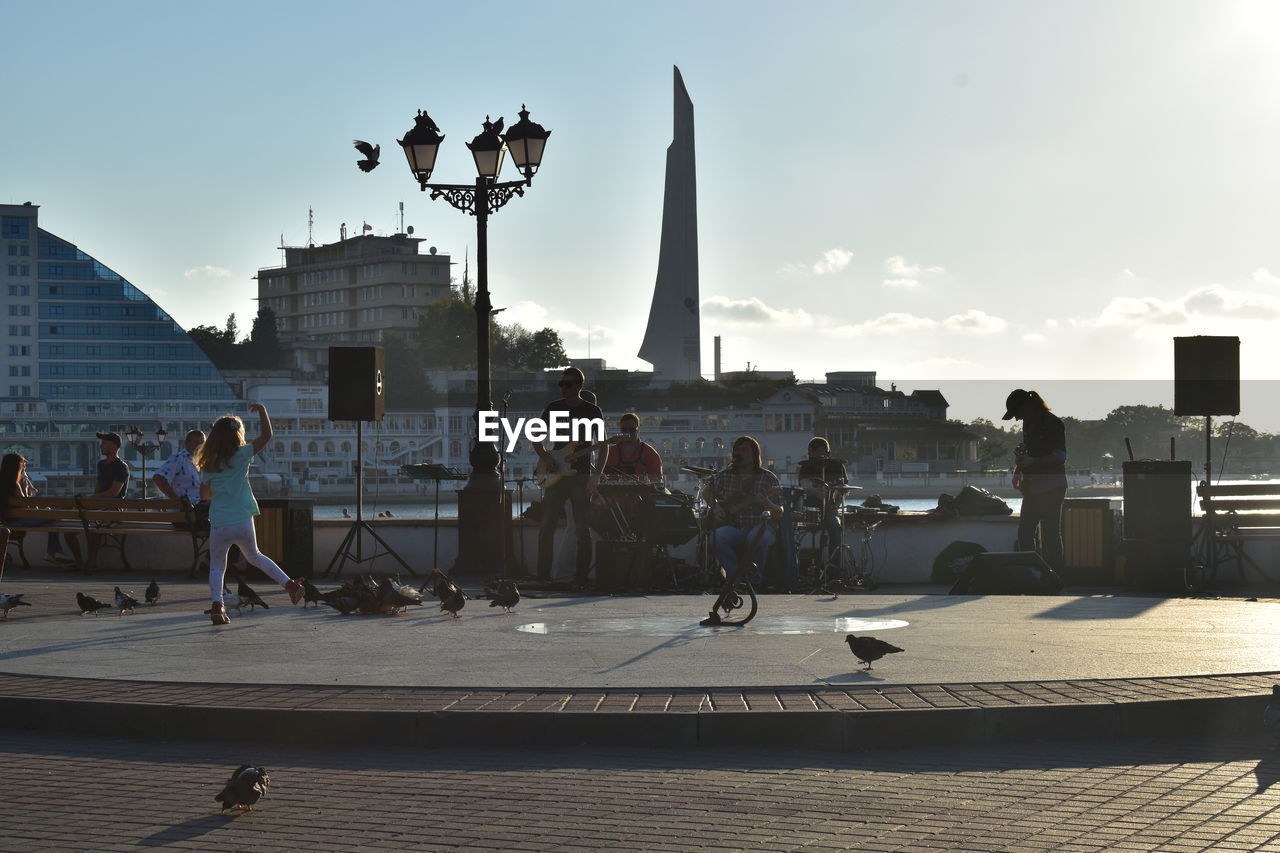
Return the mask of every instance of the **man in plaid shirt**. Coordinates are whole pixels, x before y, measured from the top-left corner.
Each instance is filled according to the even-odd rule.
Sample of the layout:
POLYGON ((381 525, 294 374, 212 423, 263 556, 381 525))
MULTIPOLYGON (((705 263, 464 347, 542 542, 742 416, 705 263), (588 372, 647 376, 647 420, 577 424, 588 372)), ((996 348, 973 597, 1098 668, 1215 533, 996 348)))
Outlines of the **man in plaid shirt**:
POLYGON ((735 576, 739 566, 739 552, 745 544, 750 550, 744 556, 751 564, 750 582, 761 584, 768 549, 776 539, 776 529, 773 519, 780 517, 783 508, 774 502, 781 487, 777 475, 761 466, 761 450, 755 439, 744 435, 733 441, 731 466, 712 476, 709 486, 714 515, 718 525, 713 534, 715 555, 729 577, 735 576))

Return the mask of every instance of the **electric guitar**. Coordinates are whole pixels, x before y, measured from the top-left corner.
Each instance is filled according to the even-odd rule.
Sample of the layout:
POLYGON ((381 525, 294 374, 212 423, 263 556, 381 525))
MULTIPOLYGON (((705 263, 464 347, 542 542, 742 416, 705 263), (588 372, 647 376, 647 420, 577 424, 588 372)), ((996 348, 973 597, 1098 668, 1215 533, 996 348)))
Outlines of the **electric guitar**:
POLYGON ((534 473, 534 481, 545 491, 567 477, 575 476, 579 473, 575 468, 571 467, 571 463, 598 450, 612 445, 634 440, 634 436, 623 434, 608 439, 600 443, 575 449, 571 443, 558 450, 547 451, 549 457, 540 457, 534 473))

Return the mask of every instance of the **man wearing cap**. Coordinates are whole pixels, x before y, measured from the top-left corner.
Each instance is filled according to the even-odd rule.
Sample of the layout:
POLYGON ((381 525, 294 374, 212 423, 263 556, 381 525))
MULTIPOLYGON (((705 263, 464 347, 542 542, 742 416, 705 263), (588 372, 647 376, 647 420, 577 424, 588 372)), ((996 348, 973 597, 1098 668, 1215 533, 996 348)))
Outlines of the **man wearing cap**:
POLYGON ((1016 388, 1007 396, 1004 420, 1019 418, 1023 424, 1023 441, 1018 450, 1012 485, 1023 494, 1016 549, 1021 550, 1038 550, 1052 569, 1060 572, 1064 566, 1061 526, 1061 513, 1067 487, 1065 464, 1067 456, 1063 421, 1053 414, 1037 392, 1016 388), (1034 549, 1038 529, 1041 548, 1034 549))
POLYGON ((97 480, 95 493, 89 496, 93 499, 111 499, 124 497, 130 475, 130 468, 118 455, 123 442, 117 432, 96 433, 97 438, 101 440, 100 451, 104 458, 97 463, 97 480))

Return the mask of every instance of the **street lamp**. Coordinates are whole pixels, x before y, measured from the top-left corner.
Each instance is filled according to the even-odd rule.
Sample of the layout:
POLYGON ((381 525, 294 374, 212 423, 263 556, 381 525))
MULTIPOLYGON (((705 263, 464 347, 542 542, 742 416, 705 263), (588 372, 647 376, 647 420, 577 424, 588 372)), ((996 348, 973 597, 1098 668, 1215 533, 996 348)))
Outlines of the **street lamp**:
POLYGON ((468 144, 478 172, 474 184, 429 183, 444 136, 425 110, 418 110, 414 126, 399 142, 404 149, 411 172, 423 191, 430 190, 432 200, 443 197, 453 208, 476 217, 477 233, 477 290, 474 303, 477 335, 477 365, 476 434, 470 454, 471 472, 459 498, 459 563, 469 568, 505 572, 505 537, 496 534, 503 530, 504 492, 499 466, 500 456, 496 444, 479 441, 479 412, 492 410, 489 327, 493 311, 487 280, 487 222, 489 213, 498 210, 516 196, 522 196, 540 166, 546 141, 551 132, 529 120, 528 110, 522 105, 520 120, 502 135, 503 119, 492 123, 486 115, 482 131, 468 144), (508 149, 524 180, 497 182, 508 149))
POLYGON ((139 454, 142 460, 142 499, 147 499, 147 485, 148 481, 146 475, 148 455, 159 449, 164 442, 168 432, 161 425, 156 432, 156 443, 144 442, 142 432, 137 425, 133 425, 126 433, 131 445, 139 454))

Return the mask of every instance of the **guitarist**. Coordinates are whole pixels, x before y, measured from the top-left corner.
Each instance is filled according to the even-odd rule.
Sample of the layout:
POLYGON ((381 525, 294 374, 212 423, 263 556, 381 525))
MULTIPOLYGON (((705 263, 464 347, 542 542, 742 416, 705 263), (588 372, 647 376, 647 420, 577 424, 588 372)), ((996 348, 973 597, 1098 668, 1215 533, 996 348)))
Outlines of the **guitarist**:
POLYGON ((729 577, 733 577, 739 566, 739 549, 746 550, 742 557, 753 564, 750 580, 754 586, 761 583, 768 549, 776 539, 776 530, 772 522, 763 517, 767 510, 775 520, 781 516, 782 507, 774 502, 780 491, 780 482, 773 472, 762 467, 760 445, 751 436, 741 436, 732 444, 732 460, 729 467, 713 475, 709 482, 709 496, 716 525, 713 536, 716 557, 729 577))
POLYGON ((1064 425, 1060 418, 1053 414, 1037 392, 1020 389, 1016 389, 1007 396, 1004 420, 1018 418, 1023 423, 1023 442, 1019 449, 1012 485, 1023 494, 1016 548, 1020 550, 1034 550, 1037 529, 1041 546, 1040 553, 1054 571, 1063 571, 1064 561, 1061 527, 1061 514, 1067 488, 1065 465, 1067 456, 1064 425))
MULTIPOLYGON (((566 502, 572 504, 573 528, 576 541, 575 584, 580 587, 586 587, 590 570, 592 553, 589 520, 589 494, 596 490, 602 467, 593 463, 593 454, 587 454, 569 463, 576 475, 561 478, 544 491, 538 538, 537 576, 540 581, 550 581, 554 549, 554 536, 566 502)), ((576 366, 565 369, 558 383, 561 393, 561 399, 551 401, 543 410, 542 419, 549 424, 551 411, 568 411, 571 420, 604 418, 600 408, 582 397, 585 376, 576 366)), ((535 451, 544 462, 553 465, 555 461, 546 448, 540 443, 534 445, 535 451)), ((561 450, 567 443, 555 443, 551 450, 561 450)), ((590 445, 579 443, 574 448, 590 445)))

